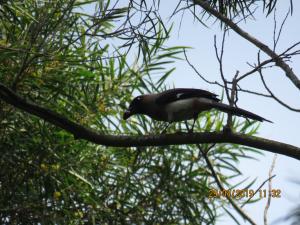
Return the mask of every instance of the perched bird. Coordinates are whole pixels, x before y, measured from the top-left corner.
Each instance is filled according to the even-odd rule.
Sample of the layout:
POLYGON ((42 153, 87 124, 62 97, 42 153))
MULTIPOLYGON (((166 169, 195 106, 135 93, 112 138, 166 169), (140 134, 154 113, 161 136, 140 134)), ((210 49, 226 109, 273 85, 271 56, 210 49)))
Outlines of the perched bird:
POLYGON ((155 120, 168 122, 169 123, 181 121, 186 121, 190 119, 194 119, 192 130, 195 122, 198 117, 198 114, 205 110, 216 109, 226 113, 230 113, 234 115, 256 120, 261 122, 265 121, 272 122, 260 116, 246 110, 221 103, 216 94, 201 89, 183 88, 175 88, 158 93, 141 95, 134 98, 130 104, 129 108, 124 112, 123 119, 126 120, 131 116, 137 114, 143 114, 148 116, 155 120))

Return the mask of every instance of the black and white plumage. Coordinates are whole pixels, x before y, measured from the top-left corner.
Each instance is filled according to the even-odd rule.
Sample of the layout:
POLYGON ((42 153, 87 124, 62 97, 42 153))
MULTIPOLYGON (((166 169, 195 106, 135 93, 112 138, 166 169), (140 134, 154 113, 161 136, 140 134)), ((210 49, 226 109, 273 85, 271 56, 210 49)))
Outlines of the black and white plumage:
POLYGON ((203 90, 199 89, 185 88, 175 88, 159 93, 143 95, 138 96, 133 99, 129 107, 125 112, 123 117, 125 120, 131 116, 137 114, 143 114, 148 116, 156 120, 163 121, 171 123, 173 122, 184 121, 191 119, 196 120, 199 113, 206 110, 215 109, 238 116, 244 117, 262 122, 265 121, 272 122, 260 116, 246 110, 239 108, 230 106, 220 102, 216 94, 203 90))

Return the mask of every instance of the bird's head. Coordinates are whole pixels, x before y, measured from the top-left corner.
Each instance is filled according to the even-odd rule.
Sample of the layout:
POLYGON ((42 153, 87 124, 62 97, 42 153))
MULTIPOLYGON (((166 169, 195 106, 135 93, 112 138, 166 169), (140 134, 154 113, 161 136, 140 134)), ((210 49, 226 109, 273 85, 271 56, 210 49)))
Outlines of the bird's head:
POLYGON ((132 115, 139 114, 143 113, 144 103, 145 99, 143 95, 142 95, 134 98, 130 104, 129 108, 125 111, 123 115, 123 119, 125 120, 132 116, 132 115))

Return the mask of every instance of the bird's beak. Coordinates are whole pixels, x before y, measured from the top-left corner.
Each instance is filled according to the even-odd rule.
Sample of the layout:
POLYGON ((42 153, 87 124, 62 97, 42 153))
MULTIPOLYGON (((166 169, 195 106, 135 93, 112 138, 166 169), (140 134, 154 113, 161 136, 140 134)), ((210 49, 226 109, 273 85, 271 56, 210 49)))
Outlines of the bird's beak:
POLYGON ((131 111, 127 110, 126 110, 123 115, 123 119, 126 120, 132 115, 131 111))

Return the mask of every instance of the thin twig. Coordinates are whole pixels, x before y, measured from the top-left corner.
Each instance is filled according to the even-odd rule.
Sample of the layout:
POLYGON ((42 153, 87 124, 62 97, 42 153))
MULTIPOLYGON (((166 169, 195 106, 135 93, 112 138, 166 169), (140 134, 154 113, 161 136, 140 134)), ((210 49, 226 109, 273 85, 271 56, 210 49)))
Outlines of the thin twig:
MULTIPOLYGON (((231 107, 235 107, 233 106, 236 105, 237 97, 237 79, 239 72, 240 71, 237 71, 232 81, 231 95, 229 100, 229 104, 231 107)), ((227 122, 226 127, 230 129, 231 129, 232 125, 232 113, 228 113, 227 122)))
POLYGON ((267 179, 257 188, 252 197, 251 197, 241 205, 241 208, 245 206, 257 193, 265 184, 267 182, 274 178, 276 175, 274 175, 272 176, 267 179))
POLYGON ((271 95, 258 92, 246 89, 241 88, 240 85, 237 85, 237 91, 239 91, 255 95, 268 98, 271 98, 271 95))
MULTIPOLYGON (((262 70, 260 69, 258 69, 258 71, 260 75, 261 80, 265 88, 274 100, 278 102, 278 103, 292 111, 299 112, 300 112, 300 109, 297 109, 290 106, 281 100, 276 96, 274 94, 271 90, 266 83, 266 82, 262 73, 262 70)), ((260 64, 260 53, 258 53, 258 64, 260 64)))
MULTIPOLYGON (((201 79, 205 82, 209 84, 218 86, 222 88, 225 88, 225 86, 217 81, 211 81, 205 78, 195 67, 191 62, 188 57, 185 50, 184 49, 184 53, 186 61, 188 64, 201 79)), ((240 87, 240 85, 237 85, 237 91, 241 91, 242 92, 251 94, 269 98, 272 96, 270 95, 245 89, 240 87)), ((241 77, 237 79, 237 81, 241 80, 242 77, 241 77)), ((246 72, 243 76, 246 75, 247 77, 247 74, 246 72)), ((231 92, 231 88, 229 87, 228 88, 231 92)), ((274 60, 267 60, 271 62, 274 60)), ((263 66, 264 62, 261 63, 263 66)), ((268 64, 267 63, 267 62, 264 63, 268 64)), ((257 71, 257 70, 258 69, 254 70, 257 71)))
MULTIPOLYGON (((268 210, 270 206, 272 195, 272 182, 270 178, 269 181, 269 185, 268 198, 267 203, 264 210, 264 225, 267 225, 267 216, 268 210)), ((272 173, 274 169, 277 156, 277 154, 275 154, 273 158, 273 159, 269 172, 269 177, 273 176, 272 175, 272 173)))
POLYGON ((223 58, 224 52, 225 40, 225 36, 227 31, 225 30, 224 30, 222 39, 222 43, 220 53, 219 53, 216 41, 216 36, 214 36, 214 43, 215 53, 219 64, 219 68, 221 77, 224 84, 226 97, 227 97, 228 102, 230 102, 230 97, 229 93, 228 82, 225 77, 223 69, 223 58))
MULTIPOLYGON (((277 35, 276 41, 275 39, 275 35, 274 38, 274 44, 273 51, 275 51, 275 50, 280 38, 284 25, 287 20, 288 16, 290 12, 290 8, 288 11, 289 12, 287 12, 285 17, 281 24, 279 31, 277 35)), ((274 19, 276 25, 276 15, 274 10, 274 19)), ((276 31, 274 27, 274 29, 274 34, 276 31)))
POLYGON ((262 62, 258 65, 253 68, 253 69, 249 71, 237 78, 237 82, 238 82, 252 74, 256 72, 260 69, 261 69, 266 65, 270 63, 274 62, 274 59, 270 59, 266 60, 262 62))
POLYGON ((183 50, 186 61, 189 65, 199 77, 207 83, 210 84, 217 84, 216 80, 215 82, 207 80, 195 67, 189 60, 186 53, 186 50, 185 49, 183 50))
MULTIPOLYGON (((210 170, 213 177, 214 178, 217 185, 221 191, 225 190, 225 189, 218 176, 207 154, 208 153, 204 151, 198 143, 197 146, 203 157, 204 158, 209 169, 210 170)), ((246 220, 251 224, 253 225, 257 225, 256 224, 248 214, 240 207, 236 204, 236 203, 230 196, 226 195, 227 200, 228 200, 235 210, 246 220)))
POLYGON ((274 25, 273 32, 273 51, 277 50, 276 49, 276 44, 277 46, 276 39, 277 24, 276 16, 276 12, 277 8, 275 6, 273 16, 274 25))

